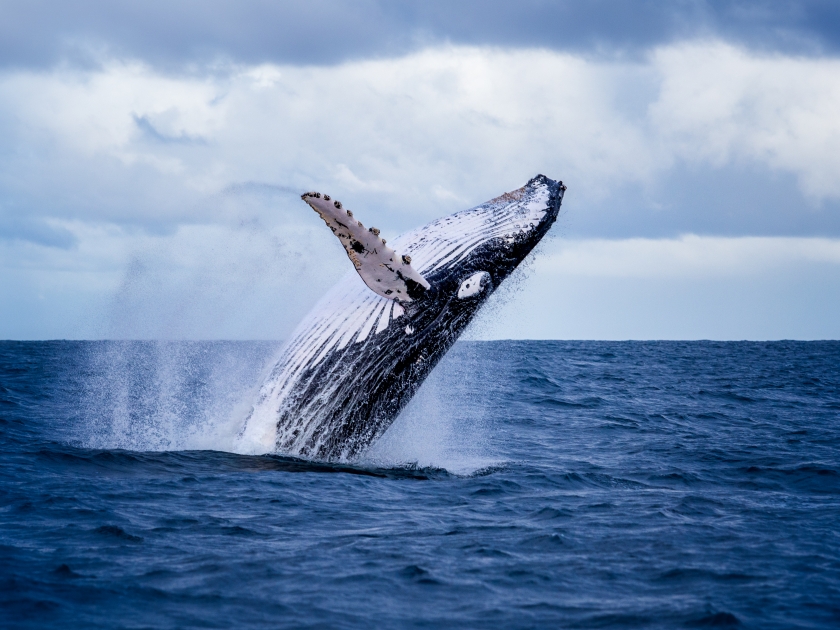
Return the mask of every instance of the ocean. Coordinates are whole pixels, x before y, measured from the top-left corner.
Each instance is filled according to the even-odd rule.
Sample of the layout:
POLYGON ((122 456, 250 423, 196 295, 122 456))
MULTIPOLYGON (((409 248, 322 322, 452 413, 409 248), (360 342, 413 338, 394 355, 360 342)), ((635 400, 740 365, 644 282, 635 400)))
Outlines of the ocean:
POLYGON ((0 342, 0 628, 762 628, 840 628, 840 342, 590 342, 534 341, 458 342, 388 432, 357 462, 310 462, 274 454, 236 453, 236 432, 277 350, 277 344, 236 342, 0 342))

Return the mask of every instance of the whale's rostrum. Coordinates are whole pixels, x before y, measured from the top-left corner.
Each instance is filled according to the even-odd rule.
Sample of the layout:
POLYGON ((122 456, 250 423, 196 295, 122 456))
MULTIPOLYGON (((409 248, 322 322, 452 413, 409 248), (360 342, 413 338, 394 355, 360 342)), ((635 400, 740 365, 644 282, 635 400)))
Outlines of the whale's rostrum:
POLYGON ((375 228, 367 229, 338 203, 319 193, 307 193, 302 196, 341 240, 354 266, 314 307, 284 344, 278 360, 261 387, 255 403, 239 436, 244 448, 326 460, 351 460, 360 454, 388 428, 447 350, 451 347, 492 292, 521 263, 557 219, 566 186, 540 174, 521 187, 478 206, 435 221, 394 239, 393 248, 387 247, 375 228))

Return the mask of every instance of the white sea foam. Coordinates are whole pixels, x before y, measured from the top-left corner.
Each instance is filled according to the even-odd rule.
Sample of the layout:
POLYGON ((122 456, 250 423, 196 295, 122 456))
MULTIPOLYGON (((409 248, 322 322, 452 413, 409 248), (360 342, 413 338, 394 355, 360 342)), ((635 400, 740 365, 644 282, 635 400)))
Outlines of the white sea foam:
POLYGON ((504 460, 494 453, 492 437, 492 420, 487 409, 482 403, 482 392, 475 390, 476 385, 487 381, 475 373, 476 366, 462 358, 446 357, 427 379, 400 415, 382 437, 369 448, 359 462, 373 467, 390 468, 413 466, 420 468, 439 468, 460 476, 468 476, 505 464, 504 460))
POLYGON ((88 375, 81 400, 77 440, 81 445, 92 448, 144 451, 208 450, 241 452, 237 434, 253 402, 258 384, 272 364, 278 345, 273 343, 187 342, 99 342, 88 349, 88 375))
MULTIPOLYGON (((253 455, 265 454, 272 450, 240 440, 237 435, 256 395, 257 386, 273 364, 278 344, 237 342, 154 342, 100 342, 88 349, 89 376, 83 393, 75 442, 84 447, 110 450, 157 451, 212 450, 253 455)), ((408 466, 444 469, 453 474, 467 476, 504 463, 492 453, 490 423, 478 396, 472 397, 463 388, 471 389, 482 378, 473 374, 465 379, 463 362, 444 358, 444 364, 434 371, 388 431, 356 463, 370 468, 400 468, 408 466)))

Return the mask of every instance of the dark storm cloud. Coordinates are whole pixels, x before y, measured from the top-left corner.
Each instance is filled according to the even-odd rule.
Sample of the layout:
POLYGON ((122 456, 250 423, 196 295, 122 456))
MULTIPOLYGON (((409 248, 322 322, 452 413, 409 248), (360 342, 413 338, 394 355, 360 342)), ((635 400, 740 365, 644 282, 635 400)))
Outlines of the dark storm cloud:
POLYGON ((581 52, 636 54, 658 44, 695 36, 717 36, 755 48, 812 54, 840 52, 840 4, 834 0, 771 1, 681 0, 670 2, 627 0, 513 0, 426 0, 418 1, 368 0, 313 0, 290 2, 197 0, 130 2, 35 0, 5 0, 0 8, 0 64, 9 67, 49 66, 59 61, 83 62, 100 52, 141 58, 157 65, 179 65, 192 62, 203 63, 222 57, 244 62, 333 63, 347 59, 403 53, 429 43, 449 42, 463 44, 543 47, 581 52))

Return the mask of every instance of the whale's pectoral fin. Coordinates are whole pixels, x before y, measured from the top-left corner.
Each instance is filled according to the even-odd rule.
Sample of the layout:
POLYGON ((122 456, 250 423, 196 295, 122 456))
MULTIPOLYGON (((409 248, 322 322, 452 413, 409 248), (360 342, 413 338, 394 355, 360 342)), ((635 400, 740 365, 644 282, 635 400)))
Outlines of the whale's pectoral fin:
POLYGON ((343 208, 341 203, 317 192, 309 192, 302 195, 302 199, 316 211, 339 239, 346 251, 356 270, 368 287, 380 296, 402 302, 410 302, 420 297, 431 287, 424 277, 411 267, 411 258, 406 255, 402 256, 386 245, 385 239, 380 238, 378 228, 365 228, 360 221, 355 220, 352 212, 343 208))

